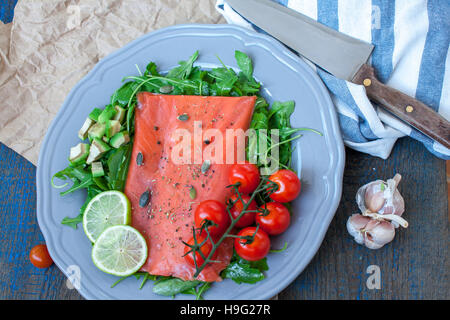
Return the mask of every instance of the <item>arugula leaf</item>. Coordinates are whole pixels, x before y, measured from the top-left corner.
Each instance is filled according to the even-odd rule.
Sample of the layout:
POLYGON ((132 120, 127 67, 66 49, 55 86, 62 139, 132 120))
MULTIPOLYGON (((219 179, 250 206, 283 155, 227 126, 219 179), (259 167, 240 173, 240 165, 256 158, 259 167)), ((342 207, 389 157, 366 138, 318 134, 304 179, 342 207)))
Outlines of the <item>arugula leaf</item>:
POLYGON ((189 77, 190 80, 205 80, 206 76, 208 75, 208 71, 200 69, 199 67, 193 67, 191 73, 189 77))
POLYGON ((92 198, 93 198, 98 194, 102 192, 103 191, 95 186, 91 186, 87 188, 87 197, 84 204, 83 205, 80 209, 80 214, 83 214, 85 209, 92 198))
POLYGON ((266 258, 256 261, 249 261, 245 260, 240 257, 234 251, 233 257, 230 264, 222 272, 221 276, 224 278, 229 278, 239 284, 246 283, 253 284, 264 279, 265 277, 263 271, 269 270, 266 258))
POLYGON ((273 129, 290 128, 290 117, 293 112, 295 108, 295 104, 294 101, 289 101, 283 102, 275 101, 272 105, 268 115, 269 119, 270 128, 273 129))
POLYGON ((90 186, 95 183, 94 182, 92 176, 84 180, 75 182, 70 189, 60 193, 61 196, 71 193, 77 190, 86 188, 90 186))
POLYGON ((63 180, 67 180, 67 178, 71 179, 73 181, 78 180, 83 181, 81 180, 85 180, 91 176, 91 174, 86 170, 85 170, 83 165, 82 165, 74 167, 70 166, 54 174, 53 178, 57 178, 63 180))
POLYGON ((82 222, 84 211, 87 205, 93 197, 94 197, 99 193, 103 191, 99 189, 95 186, 91 186, 87 188, 87 197, 84 204, 83 205, 80 209, 80 213, 75 217, 74 218, 66 217, 61 221, 61 224, 63 224, 73 228, 73 229, 77 229, 77 225, 82 222))
POLYGON ((76 230, 77 229, 77 225, 83 221, 83 215, 81 212, 79 215, 74 218, 66 217, 61 221, 61 224, 66 225, 76 230))
POLYGON ((158 73, 157 69, 157 65, 153 62, 150 62, 146 67, 146 69, 144 73, 144 76, 152 75, 155 76, 162 76, 158 73))
MULTIPOLYGON (((147 281, 148 280, 156 280, 157 276, 155 275, 150 275, 150 274, 146 272, 144 273, 143 274, 144 278, 143 279, 140 286, 139 285, 139 289, 142 289, 143 287, 147 281)), ((139 281, 140 276, 135 274, 136 277, 139 281)))
POLYGON ((173 296, 179 293, 182 293, 191 289, 194 288, 202 282, 200 281, 184 281, 180 279, 176 278, 169 278, 155 283, 153 287, 153 292, 160 295, 167 296, 173 296))
POLYGON ((230 94, 230 92, 233 88, 233 86, 238 79, 238 78, 233 70, 224 67, 212 69, 209 73, 210 77, 214 78, 215 82, 212 86, 216 92, 217 95, 222 96, 226 96, 230 94))
POLYGON ((187 79, 189 76, 191 72, 193 67, 193 63, 195 62, 198 57, 199 53, 198 50, 186 61, 181 61, 179 62, 179 66, 172 69, 168 72, 167 76, 168 78, 187 79))
POLYGON ((247 158, 251 163, 256 163, 260 166, 264 165, 264 160, 260 147, 259 140, 262 133, 262 129, 266 130, 266 140, 269 133, 269 121, 268 114, 269 116, 268 104, 264 98, 258 97, 255 103, 254 113, 251 121, 250 128, 256 130, 256 135, 249 136, 247 147, 247 158))
POLYGON ((133 93, 136 88, 136 83, 134 82, 126 82, 112 95, 111 100, 111 105, 115 105, 117 103, 124 105, 128 104, 129 101, 133 93))
POLYGON ((73 181, 73 185, 67 190, 60 193, 61 196, 65 195, 80 189, 86 188, 93 184, 92 175, 90 172, 85 169, 83 165, 75 167, 70 166, 58 172, 52 177, 52 182, 54 178, 58 178, 62 180, 67 180, 68 178, 73 181))
POLYGON ((109 189, 108 185, 104 177, 92 177, 93 181, 96 185, 99 188, 103 191, 108 191, 109 189))
POLYGON ((238 261, 232 261, 222 273, 222 277, 231 279, 238 284, 245 283, 253 284, 264 279, 264 275, 261 271, 256 268, 251 267, 250 264, 242 263, 238 261))
POLYGON ((109 190, 114 190, 123 191, 125 184, 129 165, 131 157, 132 147, 132 143, 128 143, 113 151, 109 156, 107 162, 107 166, 109 170, 108 175, 108 180, 109 190))
POLYGON ((244 53, 240 51, 236 50, 235 53, 235 58, 238 65, 243 74, 245 75, 248 80, 253 80, 253 67, 251 59, 244 53))
POLYGON ((196 300, 203 300, 203 294, 211 287, 212 283, 210 282, 204 282, 197 287, 195 287, 191 288, 181 293, 186 294, 190 294, 195 296, 196 298, 196 300))
POLYGON ((267 263, 267 259, 265 258, 255 261, 247 261, 241 258, 240 261, 242 263, 249 263, 252 268, 255 268, 262 272, 262 271, 266 271, 269 270, 268 264, 267 263))
POLYGON ((279 163, 286 166, 291 158, 292 151, 290 143, 286 141, 293 132, 289 132, 289 129, 291 129, 290 121, 290 117, 296 107, 294 101, 279 102, 277 101, 273 103, 268 115, 269 119, 269 129, 280 129, 279 142, 279 163))

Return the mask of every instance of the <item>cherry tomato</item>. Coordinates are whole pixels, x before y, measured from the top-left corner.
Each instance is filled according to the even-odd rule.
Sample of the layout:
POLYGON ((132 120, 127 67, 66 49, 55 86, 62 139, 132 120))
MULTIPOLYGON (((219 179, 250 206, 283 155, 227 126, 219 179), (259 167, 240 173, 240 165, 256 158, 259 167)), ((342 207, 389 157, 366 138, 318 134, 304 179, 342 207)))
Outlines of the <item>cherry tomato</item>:
POLYGON ((207 228, 211 236, 215 236, 222 235, 230 225, 231 221, 226 209, 225 205, 220 202, 216 200, 207 200, 201 202, 196 209, 194 216, 194 219, 196 228, 200 228, 205 219, 210 220, 218 226, 211 226, 207 228))
MULTIPOLYGON (((255 220, 255 212, 246 212, 238 221, 235 225, 236 227, 241 228, 251 225, 255 220)), ((235 201, 236 201, 234 205, 230 210, 231 214, 234 219, 236 219, 242 211, 244 206, 244 204, 239 200, 237 195, 232 195, 230 199, 234 202, 235 201)), ((257 210, 257 206, 255 201, 253 200, 249 205, 247 208, 247 211, 255 211, 257 210)), ((250 197, 251 196, 246 195, 241 195, 241 197, 245 204, 249 203, 250 197)))
POLYGON ((301 188, 301 183, 299 179, 295 173, 290 170, 283 169, 276 172, 269 177, 269 180, 277 184, 278 186, 278 190, 271 194, 270 197, 273 200, 279 202, 289 202, 295 199, 299 195, 301 188))
POLYGON ((261 212, 256 215, 256 222, 261 226, 259 227, 270 235, 277 235, 283 233, 288 227, 290 223, 290 214, 288 210, 285 206, 280 203, 274 202, 270 202, 265 205, 261 206, 261 210, 265 208, 269 211, 267 215, 263 215, 261 212))
POLYGON ((241 230, 238 234, 238 236, 250 236, 255 235, 253 241, 249 244, 245 244, 245 239, 236 238, 234 243, 235 249, 238 255, 242 258, 249 261, 255 261, 259 260, 263 258, 268 254, 270 247, 270 241, 269 237, 266 232, 259 228, 256 233, 256 227, 248 227, 241 230))
POLYGON ((230 184, 240 183, 238 189, 240 193, 248 194, 253 192, 257 187, 260 181, 260 175, 258 167, 256 165, 249 163, 245 163, 243 164, 235 164, 231 166, 229 173, 229 180, 230 184))
POLYGON ((29 257, 31 262, 35 267, 40 268, 46 268, 50 267, 53 263, 53 261, 48 252, 47 247, 45 244, 40 244, 35 246, 30 250, 29 257))
MULTIPOLYGON (((194 259, 194 255, 193 252, 186 254, 192 249, 188 246, 185 246, 184 252, 186 255, 184 256, 187 262, 193 266, 195 267, 194 259)), ((212 249, 212 244, 209 240, 203 244, 200 248, 200 250, 206 258, 210 253, 212 249)), ((200 253, 198 251, 195 253, 195 257, 197 265, 197 266, 201 266, 204 262, 204 260, 200 253)), ((202 243, 206 238, 207 237, 202 234, 200 234, 195 236, 198 244, 202 243)), ((194 238, 192 237, 187 243, 190 245, 194 245, 194 238)))

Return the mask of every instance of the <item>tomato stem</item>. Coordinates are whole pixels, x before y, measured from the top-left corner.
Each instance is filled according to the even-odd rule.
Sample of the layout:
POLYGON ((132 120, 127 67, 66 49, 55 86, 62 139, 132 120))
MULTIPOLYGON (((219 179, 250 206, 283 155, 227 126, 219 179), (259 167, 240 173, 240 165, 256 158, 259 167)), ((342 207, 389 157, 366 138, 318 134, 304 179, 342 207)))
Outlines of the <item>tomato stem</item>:
POLYGON ((210 263, 217 263, 221 261, 211 260, 214 254, 222 242, 227 238, 239 238, 245 240, 245 244, 249 244, 253 242, 255 235, 259 228, 258 224, 255 233, 251 236, 238 236, 231 233, 231 232, 236 224, 241 218, 245 214, 249 212, 259 212, 264 214, 265 210, 248 210, 248 208, 257 195, 261 196, 262 193, 269 195, 277 190, 277 184, 271 181, 266 177, 261 177, 261 180, 256 189, 251 195, 249 201, 245 202, 242 198, 242 196, 238 189, 240 185, 239 182, 235 184, 227 186, 233 188, 237 196, 236 201, 230 200, 228 201, 226 209, 230 217, 231 222, 229 226, 222 236, 215 243, 209 232, 208 227, 214 224, 212 221, 206 220, 199 229, 200 232, 205 231, 207 235, 206 239, 199 245, 196 238, 196 231, 193 226, 193 231, 194 245, 189 245, 183 241, 183 243, 192 249, 184 255, 192 253, 196 272, 193 274, 196 279, 203 269, 210 263), (241 201, 243 208, 239 215, 234 219, 231 213, 231 209, 237 201, 241 201), (206 258, 200 248, 208 240, 210 240, 212 244, 212 248, 207 257, 206 258), (199 267, 196 260, 196 252, 199 252, 204 262, 199 267))

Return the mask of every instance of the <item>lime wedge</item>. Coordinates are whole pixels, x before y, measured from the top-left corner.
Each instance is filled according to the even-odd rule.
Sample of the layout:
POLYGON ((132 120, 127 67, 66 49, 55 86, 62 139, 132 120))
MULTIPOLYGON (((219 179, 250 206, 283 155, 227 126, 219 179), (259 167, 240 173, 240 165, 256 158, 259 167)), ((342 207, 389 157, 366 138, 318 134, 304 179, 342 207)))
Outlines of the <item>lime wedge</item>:
POLYGON ((95 196, 87 205, 83 217, 83 227, 86 235, 93 244, 101 233, 107 228, 111 226, 129 224, 131 220, 131 206, 128 199, 124 193, 117 191, 105 191, 95 196))
POLYGON ((94 263, 101 271, 117 276, 127 276, 132 274, 139 270, 145 262, 147 258, 147 247, 145 239, 137 230, 130 226, 122 225, 116 225, 108 228, 99 236, 92 249, 92 259, 94 263))

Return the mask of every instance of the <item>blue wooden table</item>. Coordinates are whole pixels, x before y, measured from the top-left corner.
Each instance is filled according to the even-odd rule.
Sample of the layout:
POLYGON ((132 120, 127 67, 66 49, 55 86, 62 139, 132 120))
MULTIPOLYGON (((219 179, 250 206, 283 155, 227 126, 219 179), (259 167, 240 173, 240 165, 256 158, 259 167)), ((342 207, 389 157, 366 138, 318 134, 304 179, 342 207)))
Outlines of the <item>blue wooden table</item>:
MULTIPOLYGON (((343 193, 340 205, 320 249, 308 267, 292 284, 279 295, 279 299, 450 299, 449 269, 449 231, 447 190, 445 172, 445 162, 431 155, 421 144, 406 137, 397 143, 389 160, 382 160, 347 149, 343 193), (379 250, 372 251, 355 243, 347 233, 345 226, 348 216, 356 212, 355 194, 358 187, 372 180, 391 178, 397 171, 404 176, 399 188, 406 201, 406 212, 404 216, 411 225, 408 229, 400 230, 392 243, 379 250), (366 282, 370 275, 366 272, 371 265, 378 266, 381 273, 381 289, 369 289, 366 282)), ((36 220, 36 194, 35 177, 36 167, 10 149, 0 143, 0 299, 81 299, 80 294, 66 287, 66 279, 56 266, 43 270, 33 267, 28 258, 29 250, 35 245, 44 241, 36 220)), ((0 18, 4 21, 12 18, 12 8, 16 1, 0 0, 0 18)))

